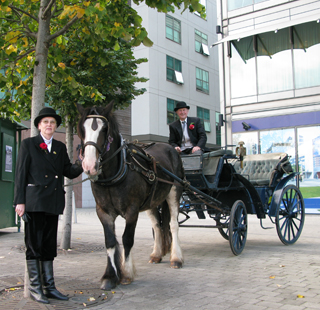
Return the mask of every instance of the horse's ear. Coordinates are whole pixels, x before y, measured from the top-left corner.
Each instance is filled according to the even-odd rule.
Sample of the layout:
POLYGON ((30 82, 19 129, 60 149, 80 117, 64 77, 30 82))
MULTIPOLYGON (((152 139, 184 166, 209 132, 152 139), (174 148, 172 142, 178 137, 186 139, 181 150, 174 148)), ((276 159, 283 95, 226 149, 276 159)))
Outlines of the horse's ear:
POLYGON ((114 100, 112 100, 105 108, 103 112, 104 115, 109 115, 113 108, 114 100))
POLYGON ((77 103, 76 105, 77 107, 78 112, 82 115, 85 109, 84 108, 82 105, 77 103))

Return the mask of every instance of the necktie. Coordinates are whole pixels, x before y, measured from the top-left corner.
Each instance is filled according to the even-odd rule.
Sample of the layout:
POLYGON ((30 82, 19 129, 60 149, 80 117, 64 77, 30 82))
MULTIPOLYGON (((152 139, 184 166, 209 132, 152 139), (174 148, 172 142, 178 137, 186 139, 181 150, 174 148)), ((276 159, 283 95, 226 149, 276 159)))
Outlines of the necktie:
POLYGON ((185 137, 186 125, 186 121, 184 121, 182 122, 183 136, 183 140, 185 143, 186 139, 185 137))

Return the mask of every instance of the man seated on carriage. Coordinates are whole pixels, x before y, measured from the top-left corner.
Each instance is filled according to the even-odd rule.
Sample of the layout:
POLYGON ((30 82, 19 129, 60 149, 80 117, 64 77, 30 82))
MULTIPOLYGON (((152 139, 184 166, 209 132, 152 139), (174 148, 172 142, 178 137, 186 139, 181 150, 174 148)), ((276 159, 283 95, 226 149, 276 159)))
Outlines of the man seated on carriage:
POLYGON ((174 122, 169 125, 170 134, 169 137, 169 144, 173 146, 181 155, 192 154, 200 154, 204 152, 209 151, 205 146, 207 140, 207 136, 199 118, 195 117, 188 117, 190 107, 185 102, 181 101, 177 103, 177 104, 174 110, 180 119, 174 122))

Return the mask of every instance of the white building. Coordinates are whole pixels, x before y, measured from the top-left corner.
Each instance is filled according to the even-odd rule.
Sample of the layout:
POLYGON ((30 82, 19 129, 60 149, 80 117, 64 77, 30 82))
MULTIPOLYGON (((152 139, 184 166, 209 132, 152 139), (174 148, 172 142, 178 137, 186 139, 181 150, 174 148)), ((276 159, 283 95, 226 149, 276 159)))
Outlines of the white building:
POLYGON ((173 13, 164 14, 150 8, 144 3, 138 6, 132 3, 133 7, 143 19, 142 24, 148 32, 148 36, 153 42, 153 47, 138 46, 135 50, 135 58, 147 58, 148 62, 140 65, 138 71, 140 77, 146 77, 150 81, 136 86, 147 88, 146 93, 134 100, 131 106, 131 137, 140 141, 157 141, 168 142, 169 131, 168 124, 175 120, 175 114, 173 110, 177 101, 185 101, 190 107, 189 116, 197 116, 202 119, 207 133, 208 139, 207 145, 212 147, 220 143, 220 134, 216 135, 216 119, 220 112, 219 90, 218 51, 213 52, 209 47, 210 43, 217 41, 218 37, 216 33, 216 1, 212 0, 200 1, 206 5, 207 13, 206 19, 202 19, 199 14, 191 13, 187 9, 183 14, 181 9, 173 13))
POLYGON ((247 154, 277 152, 282 151, 289 153, 294 169, 301 171, 303 180, 320 178, 320 41, 320 1, 311 0, 218 0, 218 23, 221 27, 221 34, 218 41, 214 41, 212 54, 219 50, 220 58, 220 86, 221 110, 224 115, 225 125, 222 129, 222 145, 236 145, 240 140, 245 142, 247 154))

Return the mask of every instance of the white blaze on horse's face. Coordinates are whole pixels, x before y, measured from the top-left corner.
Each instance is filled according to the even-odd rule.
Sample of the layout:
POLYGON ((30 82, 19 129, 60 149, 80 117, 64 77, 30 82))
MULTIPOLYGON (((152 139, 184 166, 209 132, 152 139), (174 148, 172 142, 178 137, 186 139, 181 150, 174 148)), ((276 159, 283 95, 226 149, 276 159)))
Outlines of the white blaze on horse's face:
MULTIPOLYGON (((83 154, 84 158, 82 162, 82 166, 85 173, 89 175, 97 175, 98 171, 98 151, 96 147, 92 145, 86 145, 83 154)), ((97 144, 100 133, 104 125, 104 123, 101 119, 97 118, 89 118, 85 120, 83 125, 85 130, 85 134, 84 145, 88 142, 93 142, 97 144)))

